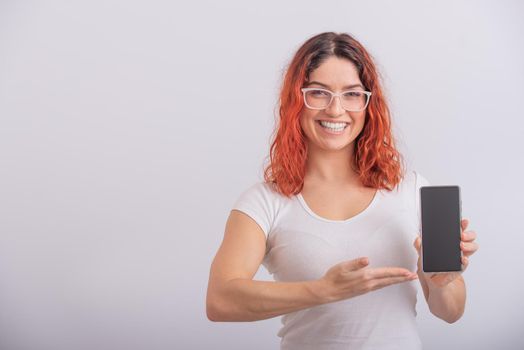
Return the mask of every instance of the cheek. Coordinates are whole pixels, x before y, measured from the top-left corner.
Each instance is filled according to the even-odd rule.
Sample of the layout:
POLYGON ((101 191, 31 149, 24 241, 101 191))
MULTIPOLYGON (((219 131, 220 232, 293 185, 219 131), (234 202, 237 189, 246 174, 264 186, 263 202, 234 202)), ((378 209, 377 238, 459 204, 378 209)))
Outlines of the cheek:
POLYGON ((315 118, 317 114, 317 112, 307 109, 302 110, 302 111, 300 115, 300 119, 306 121, 310 120, 315 118))
POLYGON ((314 128, 314 125, 311 123, 315 121, 314 120, 316 116, 316 114, 308 111, 304 111, 300 116, 299 120, 300 126, 301 126, 303 130, 308 130, 314 128))
POLYGON ((358 115, 352 116, 356 127, 357 130, 358 128, 359 133, 363 130, 366 120, 366 115, 364 114, 360 114, 362 115, 358 115))

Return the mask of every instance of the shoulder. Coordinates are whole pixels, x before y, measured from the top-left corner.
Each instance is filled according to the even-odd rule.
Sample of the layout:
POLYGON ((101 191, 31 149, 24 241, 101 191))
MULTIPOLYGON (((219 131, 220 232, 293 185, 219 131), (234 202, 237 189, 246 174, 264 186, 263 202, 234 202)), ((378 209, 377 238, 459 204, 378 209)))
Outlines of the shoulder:
POLYGON ((260 212, 265 212, 267 215, 274 216, 281 205, 283 196, 278 193, 274 184, 261 181, 253 184, 241 191, 236 200, 233 208, 251 208, 260 212))
POLYGON ((396 195, 404 198, 410 201, 415 197, 418 196, 419 190, 421 186, 425 186, 429 185, 429 182, 425 176, 421 174, 418 170, 410 168, 404 172, 402 179, 398 185, 395 191, 393 191, 396 195))
POLYGON ((423 186, 429 185, 429 182, 425 176, 419 171, 415 169, 410 168, 405 172, 402 182, 401 180, 401 185, 408 188, 419 188, 423 186))
POLYGON ((257 182, 242 191, 233 205, 232 208, 243 212, 256 221, 262 229, 267 237, 272 228, 280 206, 280 195, 275 189, 273 184, 262 182, 257 182))
POLYGON ((414 175, 415 179, 415 186, 417 189, 421 187, 422 186, 426 186, 430 185, 430 183, 428 179, 422 174, 418 171, 413 170, 414 175))
POLYGON ((262 181, 255 183, 241 191, 241 197, 247 197, 263 199, 268 200, 276 200, 280 194, 276 190, 273 184, 262 181))

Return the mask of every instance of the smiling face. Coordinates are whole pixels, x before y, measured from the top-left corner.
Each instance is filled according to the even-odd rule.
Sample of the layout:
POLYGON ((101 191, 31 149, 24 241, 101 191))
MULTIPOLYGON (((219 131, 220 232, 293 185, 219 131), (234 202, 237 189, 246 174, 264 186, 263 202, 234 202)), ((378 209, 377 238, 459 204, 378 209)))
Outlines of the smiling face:
MULTIPOLYGON (((353 154, 354 145, 354 141, 363 129, 366 115, 366 110, 355 112, 348 112, 342 107, 340 99, 335 97, 327 108, 323 110, 316 110, 310 109, 304 106, 300 119, 300 124, 304 133, 307 138, 308 146, 311 150, 340 151, 340 150, 349 151, 353 154), (341 131, 334 131, 325 128, 320 124, 320 120, 336 123, 343 122, 347 123, 346 127, 341 131)), ((317 68, 310 73, 308 81, 304 87, 314 87, 327 89, 335 93, 350 90, 357 90, 364 91, 365 89, 359 77, 356 66, 350 60, 334 56, 330 56, 317 68)))

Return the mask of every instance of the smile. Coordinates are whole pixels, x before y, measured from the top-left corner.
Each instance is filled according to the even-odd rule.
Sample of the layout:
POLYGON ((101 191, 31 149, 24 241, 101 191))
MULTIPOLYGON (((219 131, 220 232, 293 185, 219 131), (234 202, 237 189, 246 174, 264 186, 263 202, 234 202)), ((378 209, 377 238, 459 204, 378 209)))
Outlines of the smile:
POLYGON ((334 131, 341 131, 345 129, 349 124, 345 122, 334 122, 318 121, 318 124, 322 126, 323 128, 328 129, 334 131))

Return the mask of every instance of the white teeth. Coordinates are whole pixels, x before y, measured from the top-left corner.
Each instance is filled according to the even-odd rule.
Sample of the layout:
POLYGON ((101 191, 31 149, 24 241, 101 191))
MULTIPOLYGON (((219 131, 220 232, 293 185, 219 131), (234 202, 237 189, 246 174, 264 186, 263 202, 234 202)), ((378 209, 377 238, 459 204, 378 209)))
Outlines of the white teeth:
POLYGON ((319 121, 322 126, 330 130, 335 131, 340 131, 344 130, 344 129, 348 123, 335 123, 331 122, 319 121))
POLYGON ((337 123, 321 121, 320 122, 321 125, 326 127, 340 129, 340 128, 344 128, 347 124, 348 123, 337 123))

